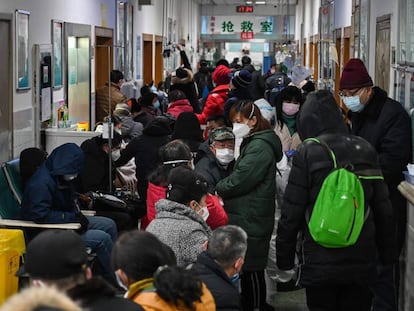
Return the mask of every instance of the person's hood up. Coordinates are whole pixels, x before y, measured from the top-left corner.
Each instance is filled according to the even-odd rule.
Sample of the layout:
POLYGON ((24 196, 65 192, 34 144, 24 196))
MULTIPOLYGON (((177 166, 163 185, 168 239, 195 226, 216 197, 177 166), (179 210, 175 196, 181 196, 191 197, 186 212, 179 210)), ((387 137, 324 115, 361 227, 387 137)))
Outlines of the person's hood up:
POLYGON ((82 149, 74 143, 66 143, 54 149, 50 155, 45 162, 46 166, 52 175, 60 175, 79 174, 83 166, 84 157, 82 149))
POLYGON ((345 123, 342 113, 333 96, 329 91, 323 90, 308 94, 307 98, 304 104, 302 105, 296 120, 297 131, 302 140, 312 137, 316 137, 323 134, 332 133, 347 133, 348 129, 345 123))
POLYGON ((143 133, 149 136, 162 136, 171 135, 172 132, 169 119, 166 117, 162 116, 158 116, 153 119, 153 120, 149 122, 145 128, 144 127, 143 133))
POLYGON ((177 75, 177 71, 172 73, 171 78, 171 83, 174 84, 187 84, 193 81, 193 78, 194 76, 192 71, 186 68, 182 67, 180 67, 180 70, 184 72, 185 70, 186 74, 187 75, 183 76, 177 75))

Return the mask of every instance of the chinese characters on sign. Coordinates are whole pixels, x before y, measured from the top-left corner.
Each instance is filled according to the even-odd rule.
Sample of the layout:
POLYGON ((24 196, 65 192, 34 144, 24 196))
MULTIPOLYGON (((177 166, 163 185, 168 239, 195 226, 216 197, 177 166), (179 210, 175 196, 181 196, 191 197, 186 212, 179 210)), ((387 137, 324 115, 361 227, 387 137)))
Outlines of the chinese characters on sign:
MULTIPOLYGON (((246 33, 251 33, 253 34, 247 36, 253 36, 254 32, 254 23, 248 20, 245 20, 240 23, 240 30, 241 34, 246 33)), ((231 21, 223 21, 221 25, 222 34, 223 33, 233 33, 238 29, 235 29, 235 24, 231 21)), ((260 32, 266 33, 270 33, 273 31, 272 22, 268 21, 262 21, 264 22, 260 22, 260 32)))

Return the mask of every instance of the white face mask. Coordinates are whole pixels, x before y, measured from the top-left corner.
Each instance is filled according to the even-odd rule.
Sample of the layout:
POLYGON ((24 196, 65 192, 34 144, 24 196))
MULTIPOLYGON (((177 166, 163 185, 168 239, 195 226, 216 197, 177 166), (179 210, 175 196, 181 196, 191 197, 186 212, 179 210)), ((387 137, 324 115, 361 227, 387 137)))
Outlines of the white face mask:
POLYGON ((63 179, 67 181, 71 181, 75 179, 78 175, 79 174, 66 174, 68 175, 63 175, 63 179))
POLYGON ((247 124, 241 123, 233 123, 233 132, 236 138, 242 138, 249 134, 250 130, 249 126, 247 124))
POLYGON ((120 157, 121 155, 120 151, 121 153, 120 149, 116 149, 118 150, 113 150, 111 153, 111 157, 113 161, 117 161, 120 157))
POLYGON ((118 274, 118 273, 115 272, 115 276, 118 286, 125 290, 126 291, 128 291, 128 289, 122 281, 118 274))
POLYGON ((234 150, 226 148, 222 148, 224 149, 215 149, 216 153, 216 157, 219 163, 223 165, 226 165, 230 163, 234 158, 234 150))
POLYGON ((209 212, 207 208, 207 207, 204 206, 200 206, 201 208, 197 213, 202 217, 205 222, 207 220, 209 216, 209 212))

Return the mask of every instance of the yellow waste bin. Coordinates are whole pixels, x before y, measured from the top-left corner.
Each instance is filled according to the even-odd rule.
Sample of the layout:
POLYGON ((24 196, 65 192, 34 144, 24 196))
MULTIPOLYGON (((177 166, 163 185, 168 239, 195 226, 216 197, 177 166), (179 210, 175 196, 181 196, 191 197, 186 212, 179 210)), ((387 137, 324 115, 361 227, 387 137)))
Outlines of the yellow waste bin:
POLYGON ((18 277, 15 276, 20 264, 20 259, 25 251, 25 244, 24 235, 22 230, 6 229, 0 229, 0 305, 10 296, 18 291, 18 277))

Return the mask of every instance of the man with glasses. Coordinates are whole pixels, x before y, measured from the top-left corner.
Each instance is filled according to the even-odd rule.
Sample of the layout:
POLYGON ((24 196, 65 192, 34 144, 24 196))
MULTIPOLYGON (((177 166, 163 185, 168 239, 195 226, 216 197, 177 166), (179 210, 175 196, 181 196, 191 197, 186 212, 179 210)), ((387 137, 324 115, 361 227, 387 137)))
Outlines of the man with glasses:
POLYGON ((234 163, 234 159, 235 137, 231 129, 226 127, 220 127, 212 130, 207 141, 200 145, 197 155, 195 167, 195 170, 203 176, 207 180, 209 193, 215 193, 216 184, 222 179, 228 176, 232 170, 234 163))
POLYGON ((378 280, 372 289, 374 294, 373 311, 386 310, 398 310, 398 288, 399 280, 398 259, 404 243, 407 217, 406 212, 406 202, 396 187, 403 179, 402 171, 406 170, 406 166, 411 160, 411 131, 409 115, 401 104, 388 97, 387 92, 379 87, 373 87, 373 83, 361 59, 350 59, 343 70, 339 86, 341 99, 349 110, 348 115, 352 133, 362 137, 371 143, 378 153, 381 167, 385 181, 388 186, 390 200, 393 206, 394 226, 395 231, 394 235, 396 248, 394 265, 386 266, 378 266, 378 280))

